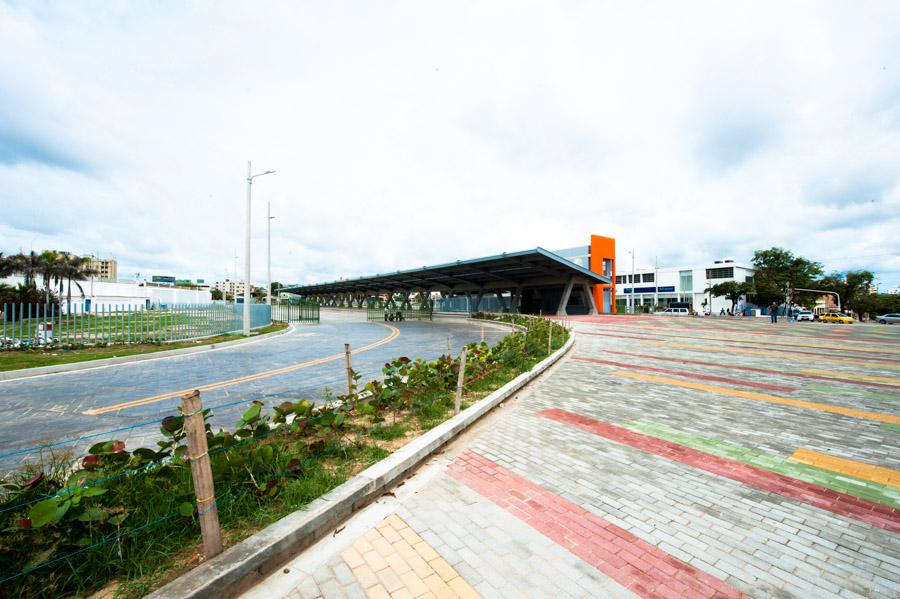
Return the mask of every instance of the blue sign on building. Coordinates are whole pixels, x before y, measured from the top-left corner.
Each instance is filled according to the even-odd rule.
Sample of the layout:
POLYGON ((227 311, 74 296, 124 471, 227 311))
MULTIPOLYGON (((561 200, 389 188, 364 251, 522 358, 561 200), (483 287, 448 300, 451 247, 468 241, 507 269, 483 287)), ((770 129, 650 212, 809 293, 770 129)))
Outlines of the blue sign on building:
MULTIPOLYGON (((626 288, 622 291, 626 294, 637 293, 654 293, 657 289, 657 288, 653 287, 640 287, 633 290, 630 288, 626 288)), ((665 286, 658 288, 659 293, 670 293, 675 291, 675 286, 665 286)))

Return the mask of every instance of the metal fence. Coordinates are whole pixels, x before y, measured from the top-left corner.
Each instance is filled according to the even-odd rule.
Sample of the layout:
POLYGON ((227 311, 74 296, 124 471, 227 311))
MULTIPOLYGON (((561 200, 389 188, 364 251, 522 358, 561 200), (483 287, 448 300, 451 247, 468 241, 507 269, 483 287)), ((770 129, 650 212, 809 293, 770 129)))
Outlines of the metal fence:
MULTIPOLYGON (((474 312, 475 298, 471 298, 463 296, 457 296, 449 298, 442 298, 435 300, 435 311, 440 312, 474 312)), ((505 302, 501 302, 495 295, 485 295, 479 304, 478 311, 493 312, 502 312, 508 309, 508 297, 505 302)))
MULTIPOLYGON (((3 304, 0 316, 0 349, 24 349, 35 347, 94 345, 114 343, 168 342, 200 338, 241 331, 243 322, 243 304, 177 304, 145 307, 130 305, 94 305, 89 311, 80 305, 73 305, 70 310, 63 310, 54 304, 3 304)), ((251 329, 271 324, 271 307, 263 304, 251 304, 251 329)))
POLYGON ((430 308, 411 309, 404 309, 387 307, 381 308, 367 308, 367 320, 382 320, 391 322, 409 320, 432 320, 433 312, 430 308))
POLYGON ((272 319, 277 321, 288 322, 319 322, 320 318, 320 308, 317 302, 312 302, 302 301, 299 303, 281 303, 272 305, 272 319))

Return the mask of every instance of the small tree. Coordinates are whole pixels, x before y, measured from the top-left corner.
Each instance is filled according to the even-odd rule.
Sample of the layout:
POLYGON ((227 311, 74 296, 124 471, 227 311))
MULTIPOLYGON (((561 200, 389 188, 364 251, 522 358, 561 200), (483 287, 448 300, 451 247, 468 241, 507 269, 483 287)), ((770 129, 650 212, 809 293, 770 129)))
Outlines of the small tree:
POLYGON ((734 314, 736 304, 743 297, 754 292, 753 284, 748 282, 726 281, 711 286, 704 291, 715 297, 724 297, 732 302, 731 310, 734 314))
POLYGON ((223 294, 222 290, 218 289, 212 289, 211 292, 211 299, 214 300, 222 300, 223 298, 223 294))

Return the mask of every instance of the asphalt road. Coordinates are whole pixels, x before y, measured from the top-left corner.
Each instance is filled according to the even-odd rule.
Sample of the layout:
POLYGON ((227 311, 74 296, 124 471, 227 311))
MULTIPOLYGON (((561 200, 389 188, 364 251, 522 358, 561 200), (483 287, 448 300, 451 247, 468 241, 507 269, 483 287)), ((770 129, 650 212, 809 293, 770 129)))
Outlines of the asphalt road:
MULTIPOLYGON (((214 427, 232 428, 248 402, 258 398, 271 406, 286 400, 321 400, 327 387, 336 395, 343 392, 346 384, 343 351, 345 342, 361 352, 353 354, 353 367, 366 381, 378 377, 385 361, 402 355, 432 359, 447 352, 448 335, 455 355, 465 343, 480 340, 482 325, 463 321, 440 320, 393 323, 366 322, 364 314, 323 311, 320 325, 295 325, 288 333, 242 345, 192 354, 0 382, 0 455, 38 444, 135 425, 177 413, 180 391, 201 388, 203 405, 211 407, 239 401, 246 403, 214 410, 212 421, 214 427)), ((159 437, 157 424, 96 438, 126 440, 129 448, 151 444, 159 437)), ((492 344, 507 333, 491 326, 484 327, 484 339, 492 344)), ((0 469, 11 467, 25 456, 0 457, 0 469)))

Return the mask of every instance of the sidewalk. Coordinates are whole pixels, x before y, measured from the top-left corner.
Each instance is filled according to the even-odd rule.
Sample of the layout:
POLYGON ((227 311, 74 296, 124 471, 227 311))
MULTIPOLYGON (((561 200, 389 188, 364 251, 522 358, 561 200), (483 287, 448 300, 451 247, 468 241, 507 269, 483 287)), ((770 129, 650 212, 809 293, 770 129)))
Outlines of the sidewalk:
MULTIPOLYGON (((740 330, 740 343, 754 338, 760 351, 734 352, 726 337, 736 328, 716 330, 684 323, 628 325, 577 323, 578 341, 570 356, 517 398, 492 413, 398 487, 243 596, 248 597, 627 597, 894 597, 900 594, 900 495, 897 482, 900 436, 890 425, 899 415, 900 384, 859 382, 884 379, 895 359, 878 360, 879 339, 860 339, 846 358, 832 351, 833 384, 824 388, 815 376, 802 374, 800 359, 756 326, 740 330), (813 455, 827 454, 812 466, 799 462, 800 448, 813 455), (691 335, 693 346, 665 347, 671 329, 671 341, 691 335), (871 467, 842 473, 845 463, 871 467), (852 352, 870 352, 864 367, 852 352), (653 376, 639 373, 655 367, 653 376)), ((793 342, 793 346, 828 342, 825 337, 793 342)))

